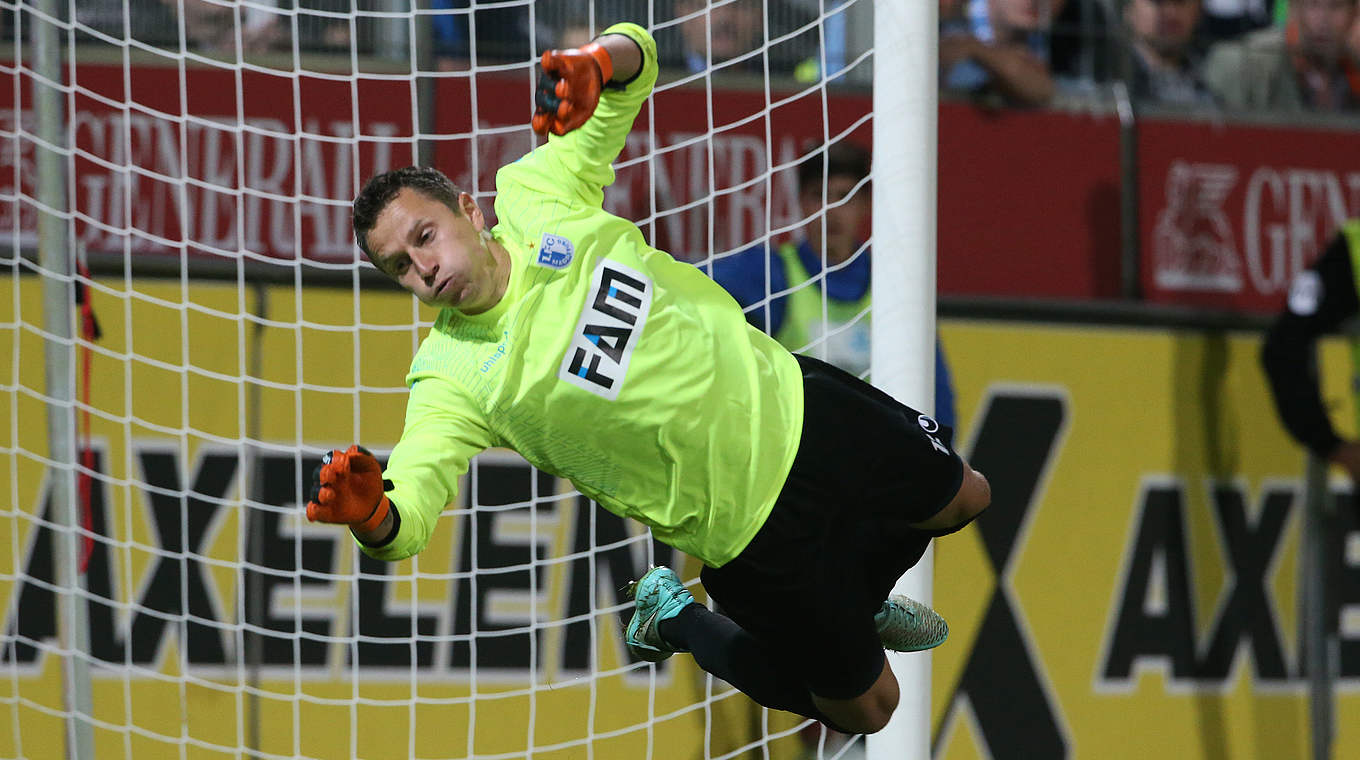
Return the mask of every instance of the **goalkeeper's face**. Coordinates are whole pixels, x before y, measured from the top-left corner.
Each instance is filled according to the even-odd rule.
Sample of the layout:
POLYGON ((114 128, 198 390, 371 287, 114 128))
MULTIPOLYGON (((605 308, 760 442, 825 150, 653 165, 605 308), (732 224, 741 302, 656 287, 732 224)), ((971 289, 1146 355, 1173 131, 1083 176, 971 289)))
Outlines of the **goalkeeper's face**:
POLYGON ((380 213, 365 240, 377 267, 424 303, 437 308, 452 307, 466 314, 482 313, 495 305, 504 294, 510 270, 509 257, 503 247, 485 233, 485 220, 475 201, 466 193, 459 194, 457 211, 417 190, 408 187, 401 190, 380 213))

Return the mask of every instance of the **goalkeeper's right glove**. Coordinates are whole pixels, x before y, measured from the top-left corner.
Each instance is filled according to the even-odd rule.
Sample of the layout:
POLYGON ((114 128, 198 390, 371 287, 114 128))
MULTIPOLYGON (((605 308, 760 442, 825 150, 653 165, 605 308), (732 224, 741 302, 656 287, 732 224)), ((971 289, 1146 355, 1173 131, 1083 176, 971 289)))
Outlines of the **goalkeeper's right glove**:
POLYGON ((310 521, 348 524, 354 531, 371 532, 378 528, 391 510, 391 503, 384 491, 385 485, 379 463, 369 451, 358 445, 352 445, 345 451, 333 450, 325 455, 313 474, 313 488, 305 510, 310 521))
POLYGON ((609 53, 596 41, 576 49, 546 51, 541 58, 541 75, 535 99, 537 108, 532 119, 532 128, 536 134, 545 135, 549 132, 561 136, 585 123, 593 113, 598 103, 603 85, 613 78, 613 64, 609 53))

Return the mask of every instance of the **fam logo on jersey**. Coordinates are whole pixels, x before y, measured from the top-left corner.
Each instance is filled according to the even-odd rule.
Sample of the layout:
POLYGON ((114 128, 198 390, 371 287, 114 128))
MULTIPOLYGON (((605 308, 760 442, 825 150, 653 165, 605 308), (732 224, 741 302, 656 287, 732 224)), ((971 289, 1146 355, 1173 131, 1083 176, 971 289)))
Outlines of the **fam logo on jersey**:
POLYGON ((574 245, 569 239, 553 234, 544 234, 541 243, 536 262, 540 266, 561 270, 568 266, 574 256, 574 245))
POLYGON ((624 265, 606 259, 601 261, 593 272, 590 293, 559 371, 560 378, 609 400, 617 398, 636 343, 636 336, 642 332, 651 303, 652 285, 646 276, 624 265))

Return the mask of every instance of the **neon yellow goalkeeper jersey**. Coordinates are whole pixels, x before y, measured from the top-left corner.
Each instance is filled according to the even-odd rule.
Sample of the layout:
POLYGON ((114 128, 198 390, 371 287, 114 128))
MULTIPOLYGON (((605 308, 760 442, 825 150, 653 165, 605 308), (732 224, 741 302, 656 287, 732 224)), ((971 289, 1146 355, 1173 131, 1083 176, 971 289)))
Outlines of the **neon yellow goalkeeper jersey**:
POLYGON ((504 297, 491 310, 471 317, 445 308, 418 350, 406 380, 411 387, 404 430, 385 471, 401 516, 399 533, 388 545, 364 550, 379 559, 402 559, 425 547, 443 509, 457 500, 457 484, 475 453, 492 446, 513 448, 539 469, 565 478, 608 510, 646 523, 660 540, 717 567, 736 557, 763 524, 791 468, 801 434, 803 399, 801 373, 794 357, 772 339, 748 325, 737 302, 698 269, 648 245, 635 224, 602 211, 603 187, 615 179, 611 165, 657 76, 656 42, 639 26, 622 23, 605 31, 629 36, 641 46, 644 62, 640 73, 622 89, 607 89, 592 117, 582 127, 539 148, 498 171, 495 238, 510 252, 512 270, 504 297))

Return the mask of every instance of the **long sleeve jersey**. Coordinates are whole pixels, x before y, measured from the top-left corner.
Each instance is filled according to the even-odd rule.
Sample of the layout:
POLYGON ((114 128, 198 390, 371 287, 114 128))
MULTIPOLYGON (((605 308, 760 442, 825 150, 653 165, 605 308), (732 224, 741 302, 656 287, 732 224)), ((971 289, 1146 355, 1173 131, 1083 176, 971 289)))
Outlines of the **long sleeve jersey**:
POLYGON ((1333 331, 1360 311, 1350 251, 1344 236, 1338 234, 1311 267, 1298 274, 1291 285, 1287 306, 1268 331, 1262 351, 1262 360, 1277 409, 1285 427, 1292 437, 1320 456, 1327 457, 1340 443, 1321 400, 1314 347, 1319 336, 1333 331))
POLYGON ((715 567, 735 557, 762 526, 792 466, 801 434, 803 406, 801 372, 791 353, 747 323, 737 302, 698 269, 648 245, 635 224, 602 211, 603 188, 615 179, 611 165, 657 77, 656 42, 639 26, 621 23, 604 32, 629 36, 644 53, 640 73, 623 86, 606 89, 593 115, 581 128, 548 142, 498 171, 495 238, 510 254, 512 268, 504 297, 489 311, 471 316, 445 308, 419 348, 406 378, 410 389, 404 429, 383 475, 394 484, 388 494, 401 515, 396 537, 382 547, 363 547, 373 557, 399 560, 423 549, 442 511, 457 500, 458 483, 473 456, 487 447, 511 447, 539 469, 569 479, 580 491, 614 513, 642 521, 661 540, 715 567))

